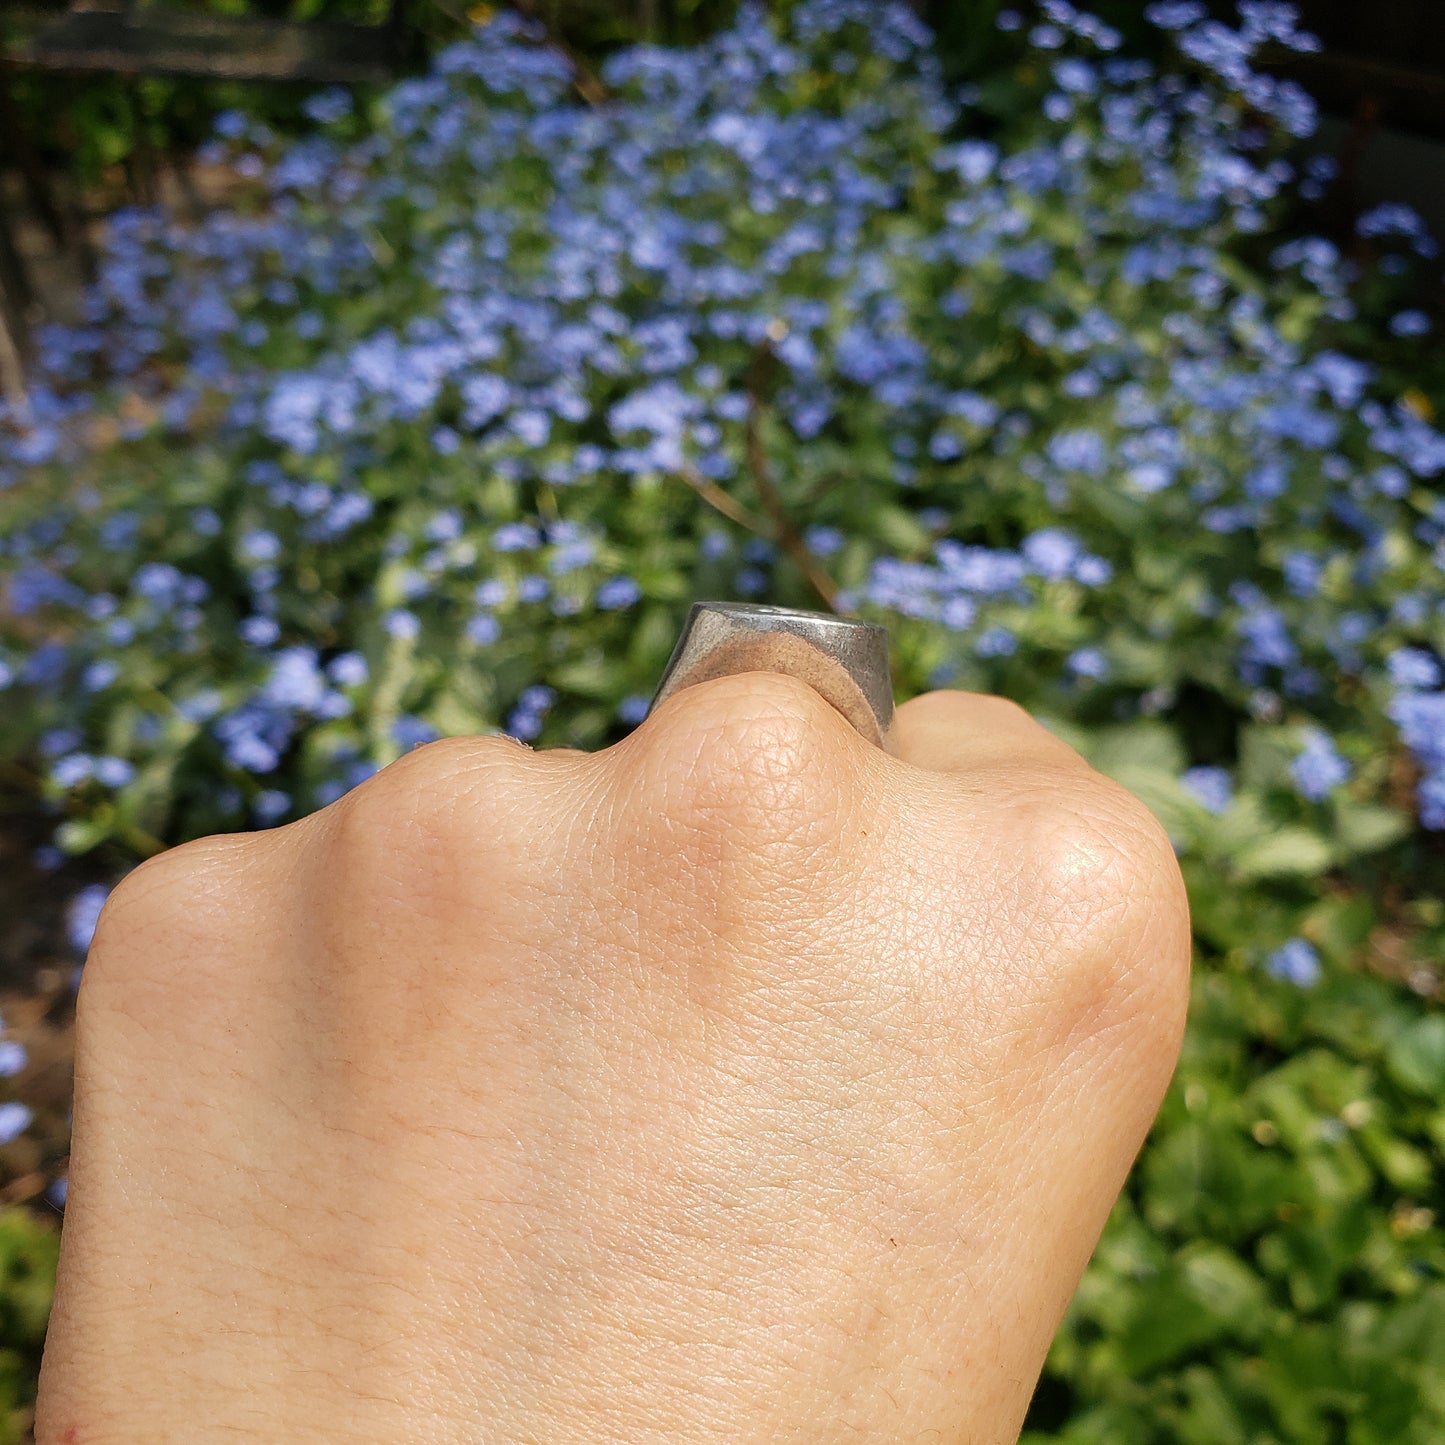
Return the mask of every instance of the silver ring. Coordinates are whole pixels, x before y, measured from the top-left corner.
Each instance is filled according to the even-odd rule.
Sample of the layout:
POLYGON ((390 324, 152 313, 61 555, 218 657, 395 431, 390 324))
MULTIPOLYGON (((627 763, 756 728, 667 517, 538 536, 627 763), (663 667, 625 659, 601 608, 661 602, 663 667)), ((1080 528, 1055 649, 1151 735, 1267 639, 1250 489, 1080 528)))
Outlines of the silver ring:
POLYGON ((841 713, 866 740, 897 756, 894 722, 894 702, 888 648, 889 635, 885 627, 821 613, 758 604, 694 602, 651 703, 649 713, 673 693, 700 682, 748 671, 770 671, 790 675, 808 684, 841 713))

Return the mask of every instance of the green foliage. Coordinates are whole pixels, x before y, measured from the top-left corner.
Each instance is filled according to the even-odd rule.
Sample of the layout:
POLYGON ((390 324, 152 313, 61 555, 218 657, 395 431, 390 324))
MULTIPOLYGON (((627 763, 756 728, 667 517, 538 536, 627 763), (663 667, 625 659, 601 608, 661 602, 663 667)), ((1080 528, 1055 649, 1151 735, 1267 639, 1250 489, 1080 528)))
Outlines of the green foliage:
POLYGON ((1441 1155, 1445 1142, 1445 1018, 1427 1016, 1389 984, 1363 973, 1333 972, 1311 992, 1261 978, 1238 959, 1199 972, 1183 1059, 1150 1141, 1058 1337, 1025 1442, 1082 1445, 1255 1445, 1262 1441, 1421 1445, 1438 1440, 1445 1415, 1445 1237, 1439 1222, 1441 1155))
POLYGON ((19 1445, 35 1395, 35 1386, 52 1295, 59 1244, 59 1230, 21 1209, 10 1207, 0 1210, 0 1445, 19 1445))

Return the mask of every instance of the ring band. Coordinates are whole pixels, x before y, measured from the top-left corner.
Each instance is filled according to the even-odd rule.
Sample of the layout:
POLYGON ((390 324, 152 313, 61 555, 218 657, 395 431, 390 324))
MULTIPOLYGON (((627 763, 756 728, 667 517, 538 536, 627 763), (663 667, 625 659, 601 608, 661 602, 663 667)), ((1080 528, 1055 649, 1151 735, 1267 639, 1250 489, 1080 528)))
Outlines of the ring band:
POLYGON ((784 673, 808 684, 839 711, 865 739, 895 756, 894 703, 888 648, 889 635, 885 627, 826 614, 765 605, 709 601, 693 603, 649 708, 649 713, 673 693, 700 682, 753 670, 784 673))

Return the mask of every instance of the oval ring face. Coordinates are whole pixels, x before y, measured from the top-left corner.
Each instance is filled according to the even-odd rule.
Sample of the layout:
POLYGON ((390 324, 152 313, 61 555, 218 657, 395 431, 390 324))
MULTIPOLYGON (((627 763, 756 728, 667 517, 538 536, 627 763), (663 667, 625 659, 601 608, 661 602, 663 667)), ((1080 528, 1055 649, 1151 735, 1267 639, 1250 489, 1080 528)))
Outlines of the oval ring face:
POLYGON ((854 726, 865 739, 896 755, 893 696, 887 630, 881 626, 826 614, 767 605, 707 601, 694 603, 650 705, 649 712, 674 693, 696 683, 747 671, 770 671, 790 675, 812 687, 854 726))

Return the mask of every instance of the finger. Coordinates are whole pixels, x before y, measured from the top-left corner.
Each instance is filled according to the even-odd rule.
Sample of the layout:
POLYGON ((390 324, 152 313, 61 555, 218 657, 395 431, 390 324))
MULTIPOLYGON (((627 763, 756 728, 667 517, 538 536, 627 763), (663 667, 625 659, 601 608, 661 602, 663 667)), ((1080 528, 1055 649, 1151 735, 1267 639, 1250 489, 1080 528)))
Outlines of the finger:
POLYGON ((894 714, 899 757, 914 766, 945 773, 966 773, 1000 767, 1088 767, 1083 758, 1016 704, 1004 698, 955 690, 941 690, 922 694, 901 705, 894 714))

